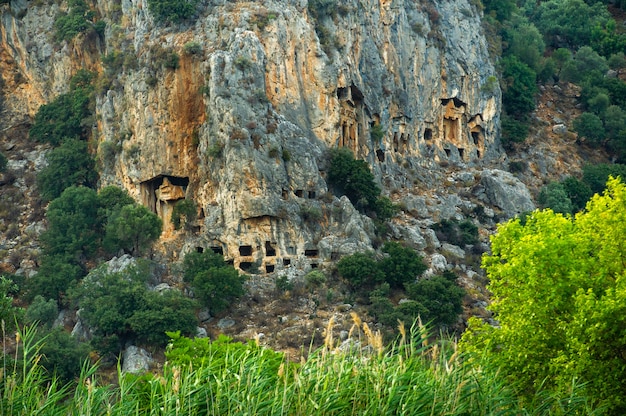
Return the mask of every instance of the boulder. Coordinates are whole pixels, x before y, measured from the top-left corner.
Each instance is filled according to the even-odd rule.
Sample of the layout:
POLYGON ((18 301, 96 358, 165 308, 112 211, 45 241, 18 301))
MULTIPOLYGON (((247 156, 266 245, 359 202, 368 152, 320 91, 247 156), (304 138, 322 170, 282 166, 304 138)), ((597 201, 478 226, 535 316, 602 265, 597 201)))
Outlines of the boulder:
POLYGON ((132 345, 127 347, 123 355, 123 361, 122 372, 129 373, 137 374, 142 373, 148 371, 153 361, 150 353, 145 350, 132 345))
POLYGON ((481 172, 481 185, 484 187, 485 195, 489 203, 501 209, 506 218, 511 218, 523 212, 533 211, 535 207, 528 189, 522 182, 511 173, 495 169, 488 169, 481 172))

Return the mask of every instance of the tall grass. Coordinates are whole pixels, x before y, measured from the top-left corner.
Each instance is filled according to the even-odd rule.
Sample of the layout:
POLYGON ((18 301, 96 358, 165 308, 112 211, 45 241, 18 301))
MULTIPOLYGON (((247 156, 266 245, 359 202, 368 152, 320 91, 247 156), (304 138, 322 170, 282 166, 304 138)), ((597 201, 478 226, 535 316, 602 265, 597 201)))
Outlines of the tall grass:
POLYGON ((25 328, 19 336, 20 354, 16 353, 13 367, 2 373, 2 398, 0 414, 17 415, 51 414, 58 415, 300 415, 504 415, 555 414, 554 410, 561 408, 564 414, 588 414, 592 411, 575 393, 569 398, 546 397, 531 408, 521 405, 514 393, 494 369, 484 368, 463 359, 452 338, 429 342, 428 332, 420 322, 407 331, 400 323, 398 340, 392 347, 384 348, 380 334, 372 330, 355 315, 349 342, 335 342, 331 321, 327 329, 324 345, 296 363, 288 357, 252 343, 244 344, 225 341, 192 340, 175 336, 162 372, 137 376, 124 374, 118 369, 118 385, 112 386, 98 383, 95 366, 84 365, 81 376, 73 385, 61 386, 38 365, 38 343, 34 341, 33 331, 25 328))

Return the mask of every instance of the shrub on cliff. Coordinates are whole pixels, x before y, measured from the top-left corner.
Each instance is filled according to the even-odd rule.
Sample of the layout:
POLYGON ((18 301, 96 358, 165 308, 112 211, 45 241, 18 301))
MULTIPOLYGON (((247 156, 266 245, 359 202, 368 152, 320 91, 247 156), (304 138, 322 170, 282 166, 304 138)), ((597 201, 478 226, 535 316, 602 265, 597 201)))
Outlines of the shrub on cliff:
POLYGON ((168 23, 166 22, 178 23, 190 18, 194 15, 198 0, 148 0, 148 6, 150 11, 154 16, 156 21, 168 23))
POLYGON ((214 313, 224 310, 230 305, 230 303, 244 294, 244 289, 243 284, 245 280, 245 276, 241 275, 233 266, 225 263, 222 255, 209 251, 201 253, 195 252, 188 253, 185 257, 183 263, 183 273, 184 281, 190 283, 197 298, 214 313))

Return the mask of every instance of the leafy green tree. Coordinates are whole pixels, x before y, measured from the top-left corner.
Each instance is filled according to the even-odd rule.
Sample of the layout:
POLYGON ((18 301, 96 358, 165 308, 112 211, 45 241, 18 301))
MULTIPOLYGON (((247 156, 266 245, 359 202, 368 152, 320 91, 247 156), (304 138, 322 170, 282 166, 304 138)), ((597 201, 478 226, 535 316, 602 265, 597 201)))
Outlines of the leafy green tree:
POLYGON ((27 289, 27 299, 32 299, 38 296, 48 299, 53 299, 63 306, 67 305, 67 292, 74 282, 79 281, 85 274, 83 270, 76 259, 62 255, 46 255, 41 260, 40 267, 37 274, 28 280, 27 289))
POLYGON ((341 258, 337 264, 337 270, 342 278, 344 278, 353 289, 370 288, 385 281, 385 274, 381 271, 377 261, 373 258, 373 253, 355 253, 341 258))
POLYGON ((198 3, 198 0, 148 0, 148 7, 150 11, 154 16, 157 21, 166 23, 170 22, 174 23, 178 23, 190 18, 195 14, 196 7, 198 3))
POLYGON ((106 186, 99 190, 97 197, 98 203, 98 220, 100 224, 104 225, 125 206, 135 204, 134 199, 124 190, 116 186, 106 186))
POLYGON ((444 276, 436 276, 426 279, 421 279, 417 282, 407 284, 407 292, 410 299, 419 304, 421 308, 420 315, 424 322, 429 322, 435 326, 449 326, 455 323, 462 311, 462 301, 465 294, 464 290, 455 283, 454 279, 457 277, 453 274, 451 279, 444 276))
POLYGON ((623 236, 626 231, 626 187, 618 180, 610 179, 604 195, 594 195, 585 210, 574 217, 565 217, 550 210, 533 212, 523 226, 517 218, 500 226, 496 235, 492 237, 492 254, 484 257, 483 265, 490 280, 488 288, 494 296, 490 308, 498 321, 497 328, 471 319, 469 331, 463 336, 463 346, 468 351, 484 355, 507 377, 520 393, 531 399, 539 388, 547 388, 559 394, 568 394, 574 379, 583 384, 586 395, 596 405, 606 406, 606 414, 625 414, 626 404, 623 387, 626 383, 626 358, 623 353, 626 341, 626 252, 623 236))
POLYGON ((60 15, 56 20, 54 25, 56 31, 55 36, 57 40, 70 40, 80 33, 82 33, 93 27, 92 21, 95 14, 88 7, 84 0, 69 0, 69 13, 60 15))
POLYGON ((59 197, 50 202, 47 212, 48 228, 41 236, 44 250, 47 255, 78 259, 93 254, 98 246, 97 223, 97 195, 95 190, 83 187, 70 186, 64 190, 59 197))
POLYGON ((515 56, 522 62, 528 66, 536 72, 541 70, 545 45, 542 35, 537 28, 522 15, 516 14, 504 25, 503 31, 502 40, 506 47, 506 54, 515 56))
POLYGON ((563 64, 560 74, 560 78, 563 80, 578 83, 590 77, 592 73, 603 75, 608 69, 608 65, 606 59, 593 50, 590 46, 582 46, 576 53, 572 59, 563 64))
POLYGON ((514 143, 523 143, 528 135, 529 125, 526 119, 518 120, 508 115, 503 113, 501 118, 502 138, 503 145, 508 148, 514 143))
POLYGON ((60 95, 53 101, 40 107, 36 115, 29 133, 30 138, 37 141, 50 143, 56 146, 66 139, 70 138, 80 140, 88 137, 89 131, 87 122, 90 118, 92 113, 92 103, 91 99, 93 90, 92 84, 85 84, 89 79, 88 71, 78 71, 76 76, 78 77, 76 82, 70 81, 70 92, 60 95))
POLYGON ((606 133, 601 119, 595 114, 587 112, 583 112, 579 117, 574 120, 573 125, 574 130, 579 136, 588 140, 591 145, 599 145, 606 137, 606 133))
POLYGON ((328 173, 328 182, 337 189, 340 193, 344 193, 357 208, 364 210, 368 208, 373 209, 380 194, 380 189, 374 180, 374 177, 365 161, 361 160, 355 160, 351 150, 344 148, 337 148, 330 151, 331 158, 328 173))
POLYGON ((105 264, 92 271, 72 293, 72 297, 83 311, 81 317, 95 332, 94 344, 98 350, 107 353, 119 351, 128 341, 148 343, 162 346, 167 342, 166 331, 180 331, 187 335, 194 334, 197 321, 194 314, 195 303, 176 291, 167 291, 162 294, 149 291, 146 285, 149 275, 148 264, 141 262, 120 272, 109 272, 105 264))
POLYGON ((240 297, 244 294, 244 289, 243 284, 245 280, 245 276, 241 275, 233 266, 225 263, 222 255, 208 251, 202 253, 192 252, 187 254, 183 261, 183 275, 184 281, 190 283, 196 296, 207 306, 212 313, 216 313, 225 309, 236 299, 240 297))
POLYGON ((538 197, 538 203, 543 208, 549 208, 558 213, 567 214, 571 214, 573 211, 573 205, 563 185, 558 182, 551 182, 542 188, 538 197))
POLYGON ((142 205, 136 204, 124 205, 116 214, 110 218, 106 226, 105 245, 109 250, 116 248, 120 248, 134 255, 138 255, 145 251, 160 235, 162 231, 162 220, 155 214, 142 205))
POLYGON ((57 303, 53 298, 46 301, 44 297, 38 294, 26 310, 25 317, 26 322, 31 323, 37 323, 43 327, 50 328, 58 315, 58 307, 57 303))
POLYGON ((550 0, 541 2, 532 16, 532 20, 545 37, 548 45, 555 47, 567 47, 573 50, 591 43, 593 27, 606 27, 610 20, 610 14, 602 3, 588 4, 581 0, 550 0))
POLYGON ((572 206, 573 212, 578 212, 585 208, 586 203, 592 197, 593 193, 589 185, 578 179, 574 177, 570 176, 561 182, 564 189, 571 202, 572 206))
POLYGON ((507 56, 500 61, 500 65, 502 69, 502 80, 503 96, 502 98, 507 114, 519 119, 534 110, 535 106, 535 101, 534 97, 537 92, 536 81, 536 72, 527 65, 521 61, 515 56, 507 56))
POLYGON ((382 251, 387 254, 379 263, 379 267, 385 277, 385 281, 393 288, 401 288, 406 283, 415 281, 427 268, 421 257, 416 251, 397 242, 388 241, 382 246, 382 251))
POLYGON ((587 165, 583 166, 583 182, 587 184, 593 193, 603 193, 607 181, 610 176, 626 178, 626 165, 618 164, 596 164, 594 165, 587 165))
POLYGON ((60 380, 65 383, 71 382, 80 375, 83 363, 89 358, 89 353, 90 349, 89 344, 81 343, 64 330, 62 327, 56 327, 43 335, 43 342, 40 350, 41 358, 40 364, 51 374, 58 376, 60 380))
POLYGON ((68 139, 63 141, 60 146, 50 151, 46 156, 48 165, 40 171, 37 177, 37 182, 40 193, 43 199, 48 201, 60 196, 63 190, 73 185, 80 186, 95 187, 97 180, 97 174, 95 170, 95 161, 88 152, 87 146, 86 142, 73 139, 68 139))

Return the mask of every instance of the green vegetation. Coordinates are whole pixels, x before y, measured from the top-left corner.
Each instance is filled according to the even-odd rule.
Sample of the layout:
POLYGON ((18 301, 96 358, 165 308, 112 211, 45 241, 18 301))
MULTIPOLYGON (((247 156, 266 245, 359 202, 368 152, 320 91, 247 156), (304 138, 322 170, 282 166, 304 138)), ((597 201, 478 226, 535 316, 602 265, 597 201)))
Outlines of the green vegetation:
POLYGON ((478 241, 478 227, 470 220, 459 221, 455 219, 444 219, 439 222, 431 226, 440 241, 448 242, 448 243, 462 247, 469 245, 476 244, 478 241))
POLYGON ((123 206, 116 214, 110 216, 105 228, 105 233, 104 246, 111 251, 120 248, 134 255, 140 255, 148 248, 153 241, 157 240, 162 231, 162 220, 155 214, 142 205, 138 204, 131 204, 123 206))
POLYGON ((166 354, 167 361, 160 373, 138 376, 118 374, 117 383, 113 384, 95 377, 96 367, 84 366, 76 381, 66 385, 42 369, 38 342, 31 329, 21 331, 19 349, 23 353, 18 365, 2 367, 2 379, 7 387, 1 390, 0 411, 4 414, 35 414, 43 408, 51 414, 99 414, 104 411, 109 415, 148 414, 157 409, 163 414, 208 415, 230 415, 246 413, 261 415, 289 414, 312 415, 410 414, 416 416, 439 414, 454 415, 519 414, 549 415, 594 414, 576 382, 567 396, 554 396, 548 391, 539 391, 537 399, 529 405, 520 401, 513 390, 492 365, 477 367, 458 354, 453 341, 429 342, 427 331, 420 325, 407 332, 401 325, 399 339, 389 348, 382 348, 380 336, 356 318, 351 332, 360 339, 351 349, 343 350, 336 346, 332 332, 327 333, 325 346, 311 353, 299 363, 292 363, 286 356, 251 343, 245 344, 234 342, 223 336, 215 340, 185 338, 171 332, 172 342, 166 354))
POLYGON ((498 366, 514 388, 531 402, 538 390, 547 389, 558 395, 567 395, 571 390, 573 381, 579 383, 591 405, 606 407, 604 414, 623 414, 626 410, 626 397, 622 394, 626 376, 623 351, 626 323, 626 276, 623 242, 626 209, 623 202, 626 197, 626 186, 612 178, 604 195, 595 195, 589 202, 585 211, 573 217, 565 217, 550 210, 533 212, 523 224, 517 219, 500 226, 492 241, 492 254, 484 257, 483 263, 490 281, 489 288, 495 300, 489 307, 500 323, 496 328, 471 319, 470 330, 464 336, 465 349, 473 353, 478 361, 482 355, 498 366))
POLYGON ((93 270, 72 293, 72 297, 82 310, 81 317, 95 332, 92 345, 102 353, 118 353, 128 341, 164 346, 168 341, 165 331, 179 331, 188 335, 195 333, 197 321, 194 312, 195 303, 176 290, 167 290, 162 293, 148 290, 146 284, 149 277, 149 266, 139 261, 136 266, 128 268, 121 272, 109 272, 106 265, 93 270))
POLYGON ((68 139, 85 140, 89 134, 89 125, 87 121, 91 119, 92 107, 91 99, 93 91, 91 84, 94 74, 84 70, 79 70, 72 80, 70 86, 70 92, 60 95, 50 103, 42 105, 36 115, 32 126, 29 132, 30 138, 37 141, 50 143, 55 146, 60 145, 63 141, 68 139))
POLYGON ((245 276, 241 275, 233 266, 225 263, 222 255, 214 253, 210 250, 202 253, 193 252, 186 255, 183 264, 183 275, 184 281, 190 284, 196 296, 213 313, 217 313, 225 309, 236 299, 244 294, 244 289, 243 284, 245 280, 245 276))
POLYGON ((23 310, 13 305, 14 301, 14 292, 16 292, 18 288, 16 284, 10 279, 4 276, 0 276, 0 321, 4 330, 5 327, 8 331, 12 331, 16 328, 16 324, 21 323, 23 315, 23 310))
POLYGON ((179 23, 185 20, 187 20, 194 16, 198 2, 198 0, 148 0, 148 7, 157 22, 164 23, 179 23))
POLYGON ((69 13, 59 15, 56 20, 54 25, 55 29, 55 37, 57 41, 71 40, 80 33, 85 33, 89 28, 98 31, 102 31, 101 23, 96 27, 93 22, 95 16, 94 12, 90 10, 84 0, 69 0, 69 13))
POLYGON ((196 220, 197 215, 196 204, 192 200, 184 199, 177 202, 174 207, 172 214, 171 220, 173 225, 176 230, 178 230, 184 225, 191 227, 196 220))
POLYGON ((397 208, 393 205, 389 199, 380 196, 380 187, 375 183, 373 174, 372 174, 366 161, 360 160, 356 160, 350 150, 345 148, 330 149, 330 165, 327 178, 329 185, 333 187, 335 191, 340 194, 345 194, 356 207, 363 212, 369 213, 375 215, 378 220, 383 221, 390 219, 397 212, 397 208))
POLYGON ((199 42, 195 41, 191 41, 186 43, 183 47, 184 52, 189 55, 200 55, 203 51, 202 45, 199 42))
POLYGON ((88 152, 87 143, 73 138, 64 140, 60 146, 50 151, 46 156, 48 165, 39 172, 37 176, 37 183, 42 200, 49 201, 59 197, 64 190, 71 186, 84 186, 92 188, 96 186, 98 176, 95 170, 95 161, 88 152))

